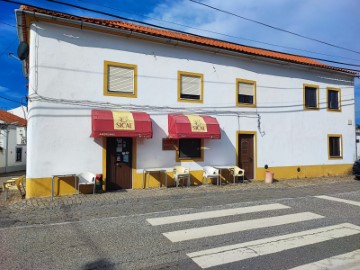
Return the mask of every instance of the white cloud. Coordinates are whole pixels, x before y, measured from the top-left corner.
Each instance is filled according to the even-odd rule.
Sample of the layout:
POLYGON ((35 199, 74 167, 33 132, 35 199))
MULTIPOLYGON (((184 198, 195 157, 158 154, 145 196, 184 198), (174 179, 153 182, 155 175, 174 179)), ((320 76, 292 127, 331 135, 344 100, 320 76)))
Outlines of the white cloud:
POLYGON ((6 92, 10 90, 6 87, 0 85, 0 93, 6 92))
MULTIPOLYGON (((307 0, 297 1, 279 0, 275 1, 261 0, 255 1, 251 0, 233 1, 204 0, 202 3, 243 16, 250 19, 257 20, 281 28, 331 43, 350 48, 355 50, 360 42, 360 17, 356 14, 359 7, 357 0, 340 1, 336 0, 307 0)), ((304 39, 256 24, 236 17, 213 10, 186 0, 168 1, 155 7, 149 16, 155 18, 179 23, 194 27, 222 33, 228 35, 240 37, 286 46, 315 51, 328 54, 343 56, 360 60, 360 55, 333 48, 319 43, 304 39)), ((187 28, 181 28, 181 30, 207 36, 218 38, 248 45, 284 51, 284 48, 268 47, 263 44, 251 42, 239 39, 233 39, 226 37, 187 28)), ((304 52, 293 50, 290 53, 305 54, 304 52)), ((162 23, 162 25, 174 28, 174 25, 162 23)), ((151 23, 159 24, 158 20, 151 23)))

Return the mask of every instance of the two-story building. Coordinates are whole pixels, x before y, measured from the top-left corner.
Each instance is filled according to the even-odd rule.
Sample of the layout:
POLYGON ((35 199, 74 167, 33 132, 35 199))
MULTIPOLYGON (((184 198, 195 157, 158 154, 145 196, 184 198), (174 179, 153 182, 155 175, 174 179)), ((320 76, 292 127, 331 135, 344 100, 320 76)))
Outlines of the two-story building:
MULTIPOLYGON (((354 80, 355 73, 344 69, 330 66, 306 57, 246 46, 190 34, 118 21, 80 17, 48 10, 23 6, 16 12, 19 40, 29 45, 29 57, 24 63, 24 69, 29 82, 27 197, 50 196, 52 175, 79 173, 85 171, 103 174, 103 186, 105 190, 143 188, 143 170, 150 167, 170 168, 178 164, 190 168, 192 184, 200 184, 202 180, 202 168, 207 165, 238 165, 245 170, 246 178, 263 180, 267 168, 274 172, 277 179, 349 174, 355 157, 354 80)), ((74 192, 70 184, 57 187, 59 195, 74 192)), ((159 185, 160 177, 154 174, 149 185, 155 187, 159 185)), ((169 185, 173 173, 168 169, 169 185)))

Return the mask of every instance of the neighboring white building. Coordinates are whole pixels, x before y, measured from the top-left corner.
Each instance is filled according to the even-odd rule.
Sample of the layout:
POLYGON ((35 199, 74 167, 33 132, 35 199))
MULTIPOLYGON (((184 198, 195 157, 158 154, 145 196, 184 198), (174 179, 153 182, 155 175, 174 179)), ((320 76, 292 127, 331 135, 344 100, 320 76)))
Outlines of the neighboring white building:
POLYGON ((26 169, 26 128, 26 122, 24 119, 2 110, 0 110, 0 173, 7 173, 17 171, 22 171, 26 169))
MULTIPOLYGON (((103 173, 104 189, 143 188, 143 169, 154 167, 170 168, 176 165, 190 167, 192 184, 200 184, 202 180, 202 168, 207 165, 238 165, 246 170, 246 178, 263 180, 267 166, 278 179, 349 174, 356 155, 355 142, 354 95, 354 72, 329 66, 305 57, 264 50, 197 36, 126 23, 72 16, 56 12, 23 6, 16 14, 20 41, 26 41, 30 47, 29 59, 24 66, 29 78, 29 91, 27 197, 47 196, 51 194, 52 175, 86 172, 103 173)), ((55 194, 73 193, 72 182, 56 184, 55 194)), ((154 173, 149 186, 159 186, 160 177, 154 173)), ((168 173, 171 185, 173 173, 168 173)))
POLYGON ((19 107, 8 110, 8 112, 17 116, 26 120, 27 118, 27 107, 22 105, 19 107))

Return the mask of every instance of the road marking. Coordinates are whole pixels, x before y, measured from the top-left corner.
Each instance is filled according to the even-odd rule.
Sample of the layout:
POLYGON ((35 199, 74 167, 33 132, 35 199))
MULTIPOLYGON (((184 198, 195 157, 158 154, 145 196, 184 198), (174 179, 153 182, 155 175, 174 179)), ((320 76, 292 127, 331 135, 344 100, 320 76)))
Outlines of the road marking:
POLYGON ((318 243, 348 236, 354 235, 360 233, 360 227, 349 223, 344 223, 342 224, 304 231, 285 235, 272 237, 248 242, 200 251, 187 254, 193 261, 203 268, 207 268, 239 261, 246 259, 279 252, 318 243))
POLYGON ((276 203, 274 204, 261 205, 245 207, 229 209, 211 211, 203 212, 188 214, 155 218, 146 219, 151 225, 155 226, 175 223, 191 221, 215 218, 235 215, 239 215, 248 213, 252 213, 264 211, 274 210, 287 209, 291 207, 276 203))
POLYGON ((309 212, 304 212, 302 213, 292 214, 272 217, 242 221, 210 226, 175 231, 164 233, 162 234, 165 236, 172 242, 177 242, 207 237, 221 235, 238 232, 260 228, 264 228, 281 225, 299 222, 316 219, 323 218, 323 216, 309 212))
POLYGON ((319 270, 334 269, 332 270, 338 269, 338 270, 342 269, 346 269, 350 270, 351 269, 356 270, 354 269, 359 269, 360 261, 360 250, 355 250, 355 251, 335 256, 322 260, 304 265, 300 266, 290 269, 291 270, 319 270))
POLYGON ((322 199, 334 201, 341 202, 357 206, 360 206, 360 202, 356 201, 349 200, 343 199, 338 198, 324 195, 319 195, 321 196, 314 196, 314 197, 322 199))

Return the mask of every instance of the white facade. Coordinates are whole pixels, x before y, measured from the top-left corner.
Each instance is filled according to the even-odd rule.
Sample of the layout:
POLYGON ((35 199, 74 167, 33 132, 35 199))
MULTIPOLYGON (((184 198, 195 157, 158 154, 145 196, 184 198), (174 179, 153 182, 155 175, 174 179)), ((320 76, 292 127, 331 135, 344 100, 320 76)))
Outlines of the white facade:
POLYGON ((19 131, 25 132, 25 127, 19 127, 11 125, 3 125, 1 129, 0 138, 0 173, 7 173, 17 171, 22 171, 26 169, 26 154, 27 156, 26 142, 22 141, 18 141, 19 136, 19 131))
POLYGON ((276 63, 259 59, 211 52, 205 50, 159 43, 52 24, 40 21, 33 22, 30 29, 29 84, 28 149, 29 156, 27 170, 27 179, 48 178, 55 174, 76 173, 84 171, 103 173, 103 140, 91 138, 91 108, 149 112, 153 123, 153 139, 137 139, 136 160, 136 169, 139 174, 147 167, 172 167, 181 163, 176 161, 175 151, 162 151, 162 139, 167 137, 168 132, 167 113, 206 114, 215 117, 219 122, 222 132, 221 140, 204 139, 204 162, 180 162, 192 170, 201 170, 204 165, 236 165, 237 132, 246 131, 256 132, 255 179, 262 179, 261 170, 266 165, 272 168, 343 165, 349 166, 356 159, 355 140, 354 95, 353 76, 284 62, 276 63), (138 70, 137 89, 137 98, 104 96, 104 61, 136 65, 138 70), (179 71, 201 73, 204 77, 204 93, 203 104, 177 102, 177 75, 179 71), (242 79, 256 81, 256 108, 236 107, 236 79, 242 79), (303 84, 319 85, 320 110, 304 110, 303 84), (338 134, 342 136, 342 159, 329 159, 328 148, 328 134, 338 134), (327 87, 341 88, 341 112, 331 112, 327 110, 327 87))

